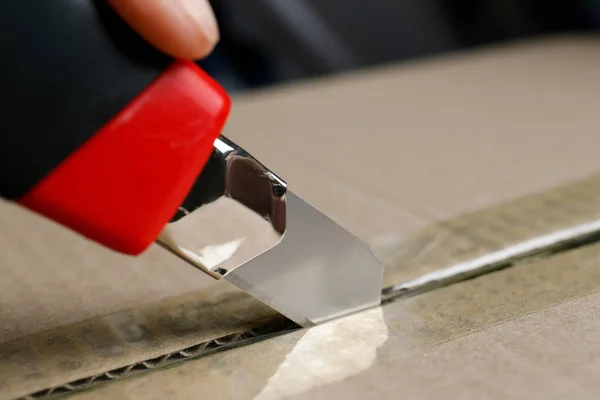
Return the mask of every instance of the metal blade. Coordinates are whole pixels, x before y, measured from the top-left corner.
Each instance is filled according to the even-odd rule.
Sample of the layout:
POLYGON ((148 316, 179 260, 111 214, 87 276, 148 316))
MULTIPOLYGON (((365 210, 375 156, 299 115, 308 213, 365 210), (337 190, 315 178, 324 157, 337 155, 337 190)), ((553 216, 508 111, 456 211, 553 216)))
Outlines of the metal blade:
POLYGON ((375 306, 380 303, 383 271, 383 266, 373 255, 369 247, 364 243, 307 203, 288 189, 286 196, 287 210, 285 234, 278 245, 254 258, 225 275, 225 279, 300 325, 305 327, 315 325, 330 319, 375 306))
POLYGON ((215 141, 212 156, 197 182, 180 209, 180 213, 165 228, 157 241, 163 247, 215 279, 226 279, 259 300, 302 326, 310 326, 380 304, 383 268, 368 246, 291 192, 284 181, 240 147, 223 136, 215 141))

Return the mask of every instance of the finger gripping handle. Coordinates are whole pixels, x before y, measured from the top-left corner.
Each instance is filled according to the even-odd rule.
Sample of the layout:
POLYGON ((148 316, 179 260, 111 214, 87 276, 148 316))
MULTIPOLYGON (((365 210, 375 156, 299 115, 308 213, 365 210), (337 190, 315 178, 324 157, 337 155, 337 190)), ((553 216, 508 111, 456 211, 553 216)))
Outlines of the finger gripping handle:
POLYGON ((0 68, 2 82, 0 120, 0 195, 56 221, 103 245, 127 254, 138 254, 152 243, 183 201, 208 159, 229 112, 230 101, 224 90, 192 62, 171 60, 144 41, 116 16, 103 0, 63 0, 41 1, 3 0, 0 4, 0 48, 5 56, 0 68))

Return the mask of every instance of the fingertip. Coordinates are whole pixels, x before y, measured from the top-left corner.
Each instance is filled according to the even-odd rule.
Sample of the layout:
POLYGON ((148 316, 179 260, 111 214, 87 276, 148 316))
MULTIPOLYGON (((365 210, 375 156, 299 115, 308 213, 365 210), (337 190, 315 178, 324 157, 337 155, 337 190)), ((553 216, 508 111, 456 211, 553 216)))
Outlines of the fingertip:
POLYGON ((149 40, 157 48, 175 58, 181 59, 194 60, 202 59, 208 56, 212 52, 218 41, 216 40, 207 38, 201 35, 198 35, 194 38, 188 38, 177 41, 149 40))
MULTIPOLYGON (((188 45, 180 47, 179 49, 173 49, 173 52, 170 52, 174 57, 182 59, 192 59, 190 60, 202 59, 206 57, 211 54, 218 42, 220 36, 216 35, 215 37, 207 37, 204 35, 198 35, 196 41, 191 41, 188 45)), ((170 51, 165 51, 168 53, 170 51)))
POLYGON ((108 0, 113 8, 142 36, 160 50, 174 57, 182 59, 198 59, 206 57, 215 47, 219 39, 217 22, 211 7, 207 0, 172 0, 168 2, 160 0, 108 0))

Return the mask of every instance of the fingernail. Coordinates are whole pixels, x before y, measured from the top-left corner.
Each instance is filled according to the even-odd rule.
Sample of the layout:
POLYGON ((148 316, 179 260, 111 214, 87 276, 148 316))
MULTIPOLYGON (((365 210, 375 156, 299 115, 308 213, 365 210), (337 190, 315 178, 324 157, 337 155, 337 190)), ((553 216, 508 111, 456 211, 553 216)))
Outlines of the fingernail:
POLYGON ((179 0, 179 2, 182 7, 192 19, 196 22, 199 29, 201 30, 207 41, 214 45, 219 41, 219 31, 215 15, 208 0, 179 0))

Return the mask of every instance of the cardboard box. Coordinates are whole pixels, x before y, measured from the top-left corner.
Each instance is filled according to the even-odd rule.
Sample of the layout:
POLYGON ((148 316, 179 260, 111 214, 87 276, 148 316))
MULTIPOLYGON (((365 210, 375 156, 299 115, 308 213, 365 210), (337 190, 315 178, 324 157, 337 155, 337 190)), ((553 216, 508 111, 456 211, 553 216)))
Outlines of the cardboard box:
MULTIPOLYGON (((225 284, 217 284, 157 247, 136 259, 116 255, 15 206, 2 203, 0 307, 0 398, 45 397, 96 387, 77 396, 87 398, 253 398, 269 399, 290 396, 318 398, 382 396, 491 398, 513 396, 594 398, 599 388, 595 375, 600 342, 597 334, 598 246, 587 240, 533 257, 518 257, 499 264, 480 277, 452 285, 431 283, 421 294, 399 299, 373 310, 318 327, 269 338, 278 331, 294 329, 270 310, 225 284), (267 338, 259 343, 242 347, 249 341, 267 338), (237 348, 209 354, 235 344, 237 348)), ((592 37, 561 37, 521 43, 291 85, 237 97, 225 133, 282 176, 294 191, 346 228, 371 244, 387 262, 386 285, 410 282, 539 238, 594 222, 600 215, 600 188, 597 126, 600 91, 600 41, 592 37)))

